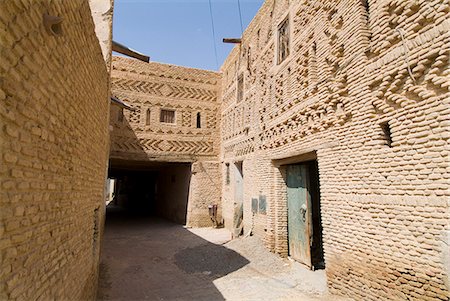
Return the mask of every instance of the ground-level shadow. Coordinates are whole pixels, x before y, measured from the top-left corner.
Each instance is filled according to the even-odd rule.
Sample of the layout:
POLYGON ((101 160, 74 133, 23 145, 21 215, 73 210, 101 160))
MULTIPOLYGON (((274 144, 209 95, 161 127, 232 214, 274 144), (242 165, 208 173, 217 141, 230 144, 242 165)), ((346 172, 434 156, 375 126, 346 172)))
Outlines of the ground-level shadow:
POLYGON ((209 242, 178 225, 159 218, 148 216, 135 211, 127 211, 116 208, 108 208, 102 250, 98 296, 98 300, 226 300, 213 284, 214 280, 237 270, 247 265, 249 261, 236 252, 219 245, 209 242))

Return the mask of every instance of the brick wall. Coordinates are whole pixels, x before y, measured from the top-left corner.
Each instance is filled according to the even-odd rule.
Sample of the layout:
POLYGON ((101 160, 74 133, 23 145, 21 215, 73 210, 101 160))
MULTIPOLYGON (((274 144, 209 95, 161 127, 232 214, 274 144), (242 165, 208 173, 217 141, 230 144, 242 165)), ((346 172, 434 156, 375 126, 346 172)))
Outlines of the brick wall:
MULTIPOLYGON (((286 185, 283 178, 284 168, 276 165, 284 160, 315 152, 319 166, 325 260, 329 288, 334 293, 348 295, 359 300, 447 300, 449 296, 448 267, 448 243, 450 227, 448 155, 449 111, 448 67, 450 39, 448 18, 450 9, 448 1, 302 1, 277 1, 267 0, 243 35, 242 44, 236 47, 223 65, 221 131, 222 182, 226 181, 226 165, 243 160, 244 174, 244 233, 254 226, 256 234, 264 238, 269 248, 284 256, 288 256, 286 185), (277 62, 278 41, 278 27, 287 18, 290 25, 290 53, 282 63, 277 62), (251 213, 251 199, 267 196, 267 215, 251 213), (244 76, 244 100, 237 102, 238 78, 244 76), (391 143, 385 136, 382 125, 388 123, 391 133, 391 143)), ((235 198, 232 178, 231 184, 223 186, 223 207, 226 227, 231 227, 235 198)))
POLYGON ((187 217, 187 226, 192 227, 211 227, 213 224, 209 216, 208 206, 213 205, 218 205, 218 213, 217 220, 220 224, 222 220, 221 195, 221 174, 219 169, 220 165, 217 161, 198 161, 192 165, 192 169, 191 184, 189 192, 189 199, 187 217))
POLYGON ((113 127, 111 147, 111 158, 129 160, 185 162, 192 162, 196 160, 216 159, 219 151, 219 138, 218 133, 219 121, 219 104, 218 99, 220 75, 218 73, 151 62, 147 63, 132 59, 113 56, 112 87, 113 94, 133 107, 134 111, 124 110, 124 121, 120 122, 118 116, 120 110, 113 111, 111 121, 113 127), (160 122, 160 113, 162 109, 175 111, 174 124, 160 122), (197 128, 197 113, 200 113, 200 128, 197 128))
POLYGON ((105 177, 108 148, 109 76, 95 32, 88 1, 75 0, 71 1, 0 1, 0 190, 0 299, 19 300, 85 300, 94 299, 97 283, 99 242, 103 210, 105 177), (61 35, 55 36, 47 32, 43 24, 43 13, 62 17, 61 35))
MULTIPOLYGON (((111 159, 126 162, 140 162, 144 164, 151 161, 160 162, 181 162, 192 163, 189 186, 189 193, 186 225, 199 227, 212 225, 208 212, 208 205, 215 204, 220 205, 220 178, 219 165, 217 161, 220 148, 220 74, 215 72, 163 64, 153 62, 147 63, 132 59, 113 56, 112 93, 131 106, 133 110, 121 109, 115 106, 111 108, 111 124, 113 128, 111 142, 111 159), (161 110, 174 110, 174 123, 161 122, 161 110), (200 118, 199 128, 196 117, 200 118)), ((180 204, 184 201, 172 194, 166 201, 180 204)), ((175 215, 172 205, 168 204, 169 214, 175 215)), ((168 167, 168 174, 176 172, 168 167)), ((178 216, 175 220, 182 220, 178 216)))

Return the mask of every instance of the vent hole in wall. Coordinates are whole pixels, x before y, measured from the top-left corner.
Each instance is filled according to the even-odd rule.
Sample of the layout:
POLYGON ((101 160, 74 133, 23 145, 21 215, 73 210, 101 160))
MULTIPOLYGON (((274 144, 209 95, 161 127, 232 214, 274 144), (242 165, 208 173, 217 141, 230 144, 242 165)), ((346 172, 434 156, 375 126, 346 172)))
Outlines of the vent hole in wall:
POLYGON ((385 142, 385 145, 392 147, 392 138, 391 129, 389 124, 390 123, 386 121, 386 122, 381 123, 380 126, 382 130, 385 142))
POLYGON ((58 36, 62 34, 62 28, 61 23, 59 23, 51 25, 51 30, 54 35, 58 36))
POLYGON ((44 26, 47 32, 52 35, 57 36, 63 35, 62 34, 62 24, 63 18, 57 16, 53 16, 48 14, 44 14, 43 17, 44 26))

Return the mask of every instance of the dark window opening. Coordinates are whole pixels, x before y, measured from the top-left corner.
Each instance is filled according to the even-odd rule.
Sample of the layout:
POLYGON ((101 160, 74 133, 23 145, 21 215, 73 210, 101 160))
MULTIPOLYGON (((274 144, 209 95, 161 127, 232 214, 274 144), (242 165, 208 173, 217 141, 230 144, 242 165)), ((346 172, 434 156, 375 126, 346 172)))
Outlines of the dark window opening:
POLYGON ((259 49, 261 45, 260 44, 260 35, 261 29, 258 29, 257 32, 257 49, 259 49))
POLYGON ((147 109, 146 114, 146 125, 150 125, 150 116, 151 112, 150 109, 147 109))
POLYGON ((364 7, 365 11, 365 15, 368 28, 368 39, 371 40, 372 38, 372 34, 370 28, 370 9, 369 0, 362 0, 362 3, 364 7))
POLYGON ((199 113, 197 113, 196 118, 196 128, 201 128, 201 114, 199 113))
POLYGON ((161 109, 160 116, 160 122, 163 123, 175 123, 175 111, 173 110, 161 109))
POLYGON ((278 30, 278 64, 282 63, 289 55, 290 49, 290 42, 289 21, 289 17, 288 17, 279 25, 278 30))
POLYGON ((383 132, 385 142, 387 146, 392 147, 392 139, 391 130, 390 126, 388 122, 384 122, 380 124, 380 126, 383 132))
POLYGON ((369 19, 370 10, 369 1, 370 0, 364 0, 362 1, 365 9, 367 19, 369 19))
POLYGON ((237 102, 241 102, 243 100, 244 82, 244 78, 242 73, 238 78, 237 87, 237 102))

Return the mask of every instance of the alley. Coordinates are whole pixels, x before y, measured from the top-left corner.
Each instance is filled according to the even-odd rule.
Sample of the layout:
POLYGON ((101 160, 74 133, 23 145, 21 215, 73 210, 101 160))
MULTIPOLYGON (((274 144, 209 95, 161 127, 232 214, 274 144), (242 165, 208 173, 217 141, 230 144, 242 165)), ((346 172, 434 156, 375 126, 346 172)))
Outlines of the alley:
POLYGON ((325 274, 323 270, 314 272, 308 270, 298 263, 283 259, 269 252, 255 236, 231 241, 228 230, 207 228, 190 229, 161 219, 122 211, 113 208, 108 210, 100 268, 98 300, 342 300, 326 294, 325 274))

